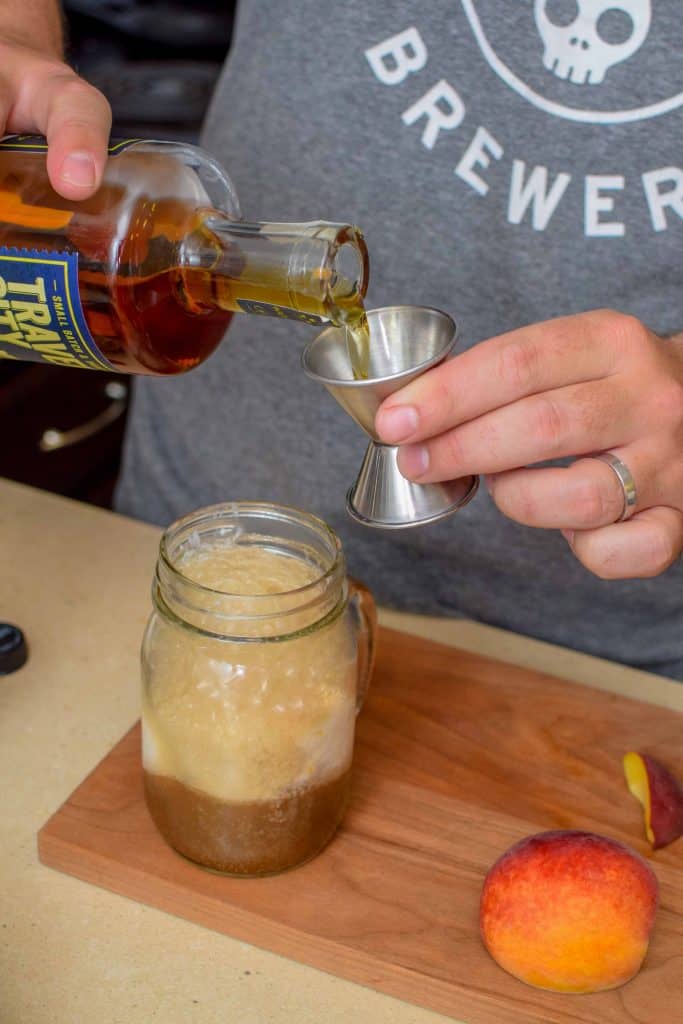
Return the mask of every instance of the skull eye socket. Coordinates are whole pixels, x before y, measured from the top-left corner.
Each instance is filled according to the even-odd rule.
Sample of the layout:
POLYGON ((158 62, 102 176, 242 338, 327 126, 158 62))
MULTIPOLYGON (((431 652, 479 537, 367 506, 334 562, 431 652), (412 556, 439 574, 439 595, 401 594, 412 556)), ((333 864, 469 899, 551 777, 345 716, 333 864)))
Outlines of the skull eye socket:
POLYGON ((579 16, 579 7, 576 0, 546 0, 545 9, 545 15, 550 22, 557 27, 566 27, 574 23, 579 16))
POLYGON ((630 39, 635 30, 635 25, 631 17, 625 10, 614 7, 603 12, 598 19, 596 27, 597 33, 603 42, 609 45, 622 45, 630 39))

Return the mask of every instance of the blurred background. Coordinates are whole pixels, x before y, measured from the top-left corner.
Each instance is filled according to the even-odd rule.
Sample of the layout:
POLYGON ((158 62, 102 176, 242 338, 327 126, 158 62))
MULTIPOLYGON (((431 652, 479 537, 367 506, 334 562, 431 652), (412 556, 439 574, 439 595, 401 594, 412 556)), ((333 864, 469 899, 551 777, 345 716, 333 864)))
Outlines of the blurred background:
MULTIPOLYGON (((160 0, 64 0, 69 63, 108 97, 113 109, 113 136, 176 139, 196 143, 213 88, 230 45, 235 3, 231 0, 188 0, 168 3, 160 0)), ((13 440, 0 448, 0 475, 109 508, 119 468, 122 442, 133 379, 126 376, 5 361, 0 367, 0 435, 13 440)))
POLYGON ((165 2, 158 0, 66 0, 63 4, 68 26, 69 62, 106 95, 112 105, 115 135, 175 138, 196 143, 203 116, 230 43, 235 5, 227 0, 192 0, 165 2))

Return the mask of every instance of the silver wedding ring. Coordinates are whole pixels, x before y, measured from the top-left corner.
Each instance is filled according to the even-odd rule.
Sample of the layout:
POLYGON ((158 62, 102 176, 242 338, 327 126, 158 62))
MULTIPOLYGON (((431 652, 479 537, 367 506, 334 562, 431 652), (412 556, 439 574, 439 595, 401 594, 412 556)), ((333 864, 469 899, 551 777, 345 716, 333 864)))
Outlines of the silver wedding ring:
POLYGON ((622 513, 616 521, 621 522, 631 517, 635 512, 637 500, 637 494, 635 481, 629 469, 624 462, 609 451, 595 454, 590 457, 603 461, 614 471, 620 483, 622 489, 624 502, 622 513))

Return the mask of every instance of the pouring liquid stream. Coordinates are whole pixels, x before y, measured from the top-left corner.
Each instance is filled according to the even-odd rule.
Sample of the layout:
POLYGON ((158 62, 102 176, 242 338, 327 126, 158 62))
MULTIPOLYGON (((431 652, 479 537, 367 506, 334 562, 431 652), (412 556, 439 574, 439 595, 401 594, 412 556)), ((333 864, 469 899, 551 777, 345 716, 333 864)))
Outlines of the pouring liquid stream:
POLYGON ((366 380, 369 376, 370 346, 370 334, 368 322, 365 311, 361 309, 358 316, 354 318, 349 317, 345 324, 346 344, 354 380, 366 380))

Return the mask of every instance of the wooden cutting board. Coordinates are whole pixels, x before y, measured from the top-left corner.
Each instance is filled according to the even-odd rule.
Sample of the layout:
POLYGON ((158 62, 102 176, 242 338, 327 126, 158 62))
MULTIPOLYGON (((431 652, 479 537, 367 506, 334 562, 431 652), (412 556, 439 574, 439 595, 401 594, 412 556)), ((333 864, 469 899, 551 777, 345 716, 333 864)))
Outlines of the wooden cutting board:
POLYGON ((683 839, 652 855, 644 838, 640 807, 626 790, 620 758, 630 748, 650 752, 683 776, 683 715, 395 632, 381 630, 375 678, 358 724, 354 794, 344 825, 324 853, 304 867, 270 879, 242 880, 222 877, 193 866, 164 845, 147 813, 142 793, 139 726, 130 731, 54 815, 38 835, 42 862, 88 881, 291 958, 473 1024, 675 1024, 683 1018, 683 839), (623 840, 650 859, 660 881, 661 903, 646 963, 638 976, 621 989, 589 996, 565 996, 532 989, 503 972, 488 956, 478 936, 478 900, 488 866, 515 840, 542 829, 584 828, 623 840))

